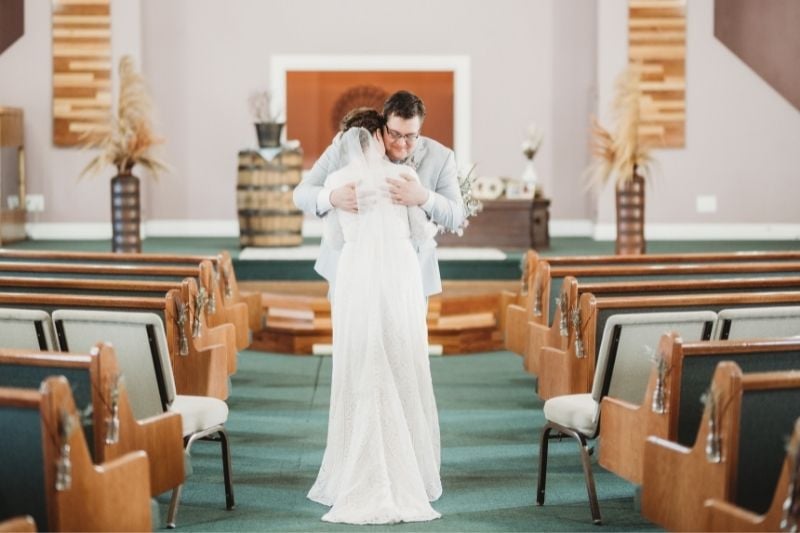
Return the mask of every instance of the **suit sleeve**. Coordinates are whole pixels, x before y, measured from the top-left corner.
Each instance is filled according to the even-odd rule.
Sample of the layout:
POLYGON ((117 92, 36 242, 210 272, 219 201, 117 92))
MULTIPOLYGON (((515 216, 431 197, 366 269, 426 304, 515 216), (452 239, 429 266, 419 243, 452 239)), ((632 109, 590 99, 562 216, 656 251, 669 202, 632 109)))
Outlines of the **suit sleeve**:
POLYGON ((436 224, 454 232, 461 227, 465 219, 465 213, 458 180, 457 169, 453 152, 448 149, 448 154, 438 172, 434 189, 431 193, 433 197, 433 204, 427 214, 436 224))
POLYGON ((322 190, 327 176, 334 171, 338 169, 339 158, 338 157, 338 144, 334 141, 323 153, 310 170, 305 175, 302 180, 295 188, 293 192, 293 199, 296 206, 306 214, 321 217, 325 215, 328 211, 320 212, 317 203, 317 198, 322 190))

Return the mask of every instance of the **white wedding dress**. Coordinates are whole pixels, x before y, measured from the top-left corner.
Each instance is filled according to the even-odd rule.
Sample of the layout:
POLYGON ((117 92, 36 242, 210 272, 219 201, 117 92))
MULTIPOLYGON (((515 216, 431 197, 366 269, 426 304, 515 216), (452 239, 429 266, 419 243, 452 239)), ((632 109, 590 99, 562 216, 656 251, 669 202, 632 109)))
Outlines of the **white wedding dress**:
POLYGON ((441 496, 439 424, 430 371, 427 339, 426 308, 418 260, 411 239, 409 208, 393 204, 380 193, 387 171, 396 173, 399 167, 378 159, 368 147, 365 159, 358 143, 358 128, 353 128, 343 136, 343 144, 350 143, 349 164, 329 177, 333 184, 359 180, 359 196, 368 191, 375 193, 369 205, 360 201, 359 215, 340 211, 336 213, 344 241, 341 252, 332 303, 333 335, 333 363, 327 444, 318 476, 308 495, 310 499, 332 507, 323 517, 323 521, 362 524, 426 521, 441 516, 429 504, 441 496))

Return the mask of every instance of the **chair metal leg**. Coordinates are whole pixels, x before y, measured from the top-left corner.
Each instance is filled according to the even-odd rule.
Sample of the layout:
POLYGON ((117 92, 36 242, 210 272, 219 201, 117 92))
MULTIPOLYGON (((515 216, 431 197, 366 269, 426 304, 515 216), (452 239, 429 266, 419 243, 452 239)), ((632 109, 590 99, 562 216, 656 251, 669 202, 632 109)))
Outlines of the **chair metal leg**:
POLYGON ((235 507, 234 491, 233 489, 231 463, 230 452, 227 434, 225 430, 221 429, 218 433, 221 446, 221 452, 222 456, 224 480, 226 499, 226 507, 229 511, 235 507))
POLYGON ((543 429, 540 443, 539 460, 539 467, 537 489, 537 505, 542 506, 545 500, 546 473, 549 435, 552 429, 552 427, 548 424, 543 429))
POLYGON ((590 456, 592 452, 589 447, 585 436, 571 428, 565 427, 550 421, 545 427, 542 434, 542 441, 540 447, 540 460, 539 487, 537 491, 537 504, 542 505, 544 501, 545 473, 547 457, 548 438, 551 431, 556 430, 559 434, 568 436, 576 440, 578 444, 585 481, 593 523, 596 525, 601 525, 602 521, 598 503, 592 469, 590 456))
POLYGON ((591 465, 590 452, 586 442, 586 438, 581 434, 576 434, 579 445, 579 450, 581 454, 581 459, 584 472, 585 480, 593 522, 596 525, 601 525, 602 522, 595 487, 591 465))
POLYGON ((183 483, 173 489, 169 508, 167 516, 167 529, 175 529, 176 525, 176 517, 182 491, 183 483))
MULTIPOLYGON (((219 441, 221 446, 225 492, 226 496, 226 509, 230 510, 235 507, 229 442, 224 426, 218 426, 193 434, 184 438, 184 452, 188 455, 191 447, 194 442, 201 439, 219 441)), ((183 485, 180 485, 173 490, 167 517, 167 528, 172 529, 176 528, 176 518, 183 485)))

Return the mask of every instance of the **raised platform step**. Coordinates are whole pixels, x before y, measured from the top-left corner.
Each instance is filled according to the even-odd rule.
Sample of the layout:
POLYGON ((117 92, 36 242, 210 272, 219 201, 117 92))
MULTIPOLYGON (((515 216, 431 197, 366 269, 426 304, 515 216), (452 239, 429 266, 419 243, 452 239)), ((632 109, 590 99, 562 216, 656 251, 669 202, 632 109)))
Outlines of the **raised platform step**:
MULTIPOLYGON (((507 298, 501 290, 491 283, 482 288, 474 286, 472 293, 464 293, 452 287, 443 294, 429 299, 428 328, 430 345, 440 345, 444 355, 471 353, 497 350, 503 348, 503 312, 507 298)), ((261 293, 265 322, 263 330, 255 335, 251 349, 256 350, 296 354, 313 354, 315 346, 330 345, 332 341, 332 333, 329 302, 325 296, 318 295, 265 292, 261 293)), ((307 292, 318 292, 321 287, 309 286, 307 292)))

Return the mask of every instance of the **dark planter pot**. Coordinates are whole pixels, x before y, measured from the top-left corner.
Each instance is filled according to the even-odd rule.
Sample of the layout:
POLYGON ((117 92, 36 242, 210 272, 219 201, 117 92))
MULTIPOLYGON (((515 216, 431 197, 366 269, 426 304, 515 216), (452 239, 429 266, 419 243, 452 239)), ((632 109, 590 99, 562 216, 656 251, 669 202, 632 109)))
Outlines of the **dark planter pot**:
POLYGON ((259 146, 262 148, 268 148, 279 147, 281 144, 281 135, 284 123, 261 122, 263 123, 255 123, 259 146))
POLYGON ((112 230, 112 251, 121 253, 126 252, 141 253, 141 248, 140 224, 141 220, 140 195, 140 179, 130 174, 120 174, 111 179, 111 208, 112 230))
POLYGON ((644 235, 645 196, 645 180, 637 174, 630 180, 616 188, 616 227, 617 231, 616 242, 616 255, 640 255, 645 253, 646 245, 644 235))

